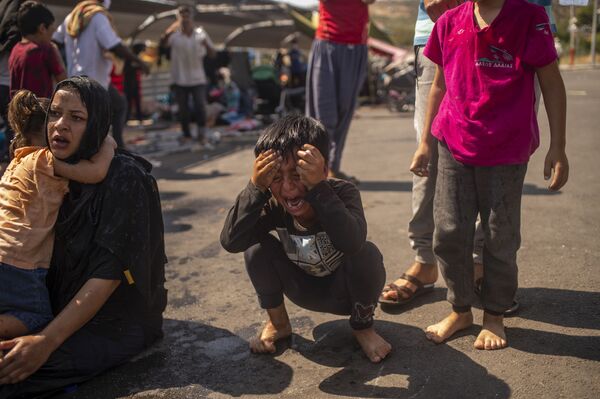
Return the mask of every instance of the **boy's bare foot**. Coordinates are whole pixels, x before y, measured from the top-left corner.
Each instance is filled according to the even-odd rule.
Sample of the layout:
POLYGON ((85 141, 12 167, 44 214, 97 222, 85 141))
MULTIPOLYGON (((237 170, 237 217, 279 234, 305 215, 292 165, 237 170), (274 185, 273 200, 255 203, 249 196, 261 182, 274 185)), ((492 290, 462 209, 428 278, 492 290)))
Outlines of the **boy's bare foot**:
POLYGON ((257 336, 251 339, 249 343, 250 349, 253 353, 274 353, 276 350, 275 342, 291 335, 292 331, 291 325, 288 321, 288 324, 280 328, 276 328, 271 321, 268 321, 261 333, 257 336))
MULTIPOLYGON (((405 273, 416 278, 425 285, 435 283, 438 277, 438 272, 437 265, 433 264, 426 264, 415 262, 405 273)), ((394 284, 400 287, 405 287, 414 293, 418 287, 414 284, 404 279, 401 278, 394 281, 394 284)), ((397 301, 398 299, 396 290, 388 290, 382 293, 382 297, 387 300, 397 301)), ((401 299, 407 299, 409 296, 407 292, 401 291, 400 292, 401 299)))
POLYGON ((386 341, 375 331, 373 327, 362 330, 353 330, 353 334, 359 343, 363 351, 372 363, 378 363, 384 359, 390 352, 392 348, 390 344, 386 341))
POLYGON ((484 312, 483 323, 482 329, 477 338, 473 346, 477 349, 493 350, 505 348, 507 345, 503 322, 503 315, 495 316, 484 312))
POLYGON ((452 313, 440 322, 436 324, 427 327, 425 331, 427 339, 439 344, 449 338, 457 332, 470 327, 473 323, 473 316, 471 312, 458 313, 453 311, 452 313))
POLYGON ((273 353, 276 351, 275 342, 291 335, 292 331, 291 325, 284 303, 275 308, 267 309, 269 320, 259 335, 249 341, 250 348, 253 353, 273 353))

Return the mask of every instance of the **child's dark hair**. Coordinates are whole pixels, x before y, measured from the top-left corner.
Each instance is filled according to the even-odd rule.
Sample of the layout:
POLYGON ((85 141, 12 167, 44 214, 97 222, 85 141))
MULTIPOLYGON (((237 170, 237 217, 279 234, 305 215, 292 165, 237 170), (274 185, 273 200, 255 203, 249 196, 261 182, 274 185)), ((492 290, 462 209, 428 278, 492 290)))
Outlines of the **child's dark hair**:
POLYGON ((15 134, 9 148, 10 157, 13 158, 15 150, 22 147, 32 145, 32 139, 37 138, 43 140, 45 133, 45 122, 47 109, 49 104, 49 100, 45 98, 38 98, 31 92, 27 90, 21 90, 14 95, 9 105, 8 114, 8 121, 15 134))
POLYGON ((55 20, 54 16, 50 10, 43 4, 36 1, 29 0, 24 2, 19 8, 17 16, 17 25, 22 35, 24 36, 36 33, 40 24, 42 24, 46 27, 49 27, 55 20))
POLYGON ((326 163, 328 163, 329 157, 329 136, 323 124, 314 118, 301 115, 290 115, 284 117, 267 127, 259 138, 254 150, 256 156, 265 151, 272 149, 279 152, 284 158, 293 153, 303 145, 308 144, 315 146, 321 153, 326 163))

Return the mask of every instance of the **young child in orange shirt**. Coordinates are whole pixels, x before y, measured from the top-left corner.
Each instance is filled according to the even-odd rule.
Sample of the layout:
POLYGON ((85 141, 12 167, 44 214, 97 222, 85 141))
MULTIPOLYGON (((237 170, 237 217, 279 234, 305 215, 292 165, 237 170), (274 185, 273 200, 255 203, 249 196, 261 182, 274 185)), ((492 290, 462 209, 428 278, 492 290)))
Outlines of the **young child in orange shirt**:
POLYGON ((64 196, 68 191, 69 178, 84 183, 98 183, 104 179, 114 155, 115 141, 110 137, 105 140, 99 152, 89 160, 82 160, 75 164, 64 162, 55 157, 47 145, 46 130, 51 136, 51 129, 46 129, 46 113, 50 102, 46 99, 39 99, 30 91, 22 90, 14 96, 9 106, 8 119, 15 133, 10 149, 12 160, 0 181, 0 339, 9 339, 41 330, 53 317, 45 281, 52 254, 54 237, 54 225, 64 196))

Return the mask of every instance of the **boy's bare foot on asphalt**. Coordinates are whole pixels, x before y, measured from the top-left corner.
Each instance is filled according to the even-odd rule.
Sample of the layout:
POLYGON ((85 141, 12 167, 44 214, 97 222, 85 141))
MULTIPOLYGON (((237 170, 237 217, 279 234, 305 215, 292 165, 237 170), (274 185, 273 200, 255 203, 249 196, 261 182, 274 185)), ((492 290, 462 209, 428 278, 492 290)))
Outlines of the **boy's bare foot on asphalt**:
POLYGON ((457 332, 470 327, 473 323, 473 316, 471 312, 458 313, 453 311, 452 313, 440 322, 436 324, 427 327, 425 331, 427 339, 439 344, 445 341, 457 332))
POLYGON ((253 353, 273 353, 276 351, 275 342, 291 335, 292 329, 288 314, 284 303, 283 303, 275 308, 268 309, 266 310, 269 317, 269 320, 259 335, 249 341, 250 348, 253 353))
MULTIPOLYGON (((416 278, 424 284, 436 283, 438 276, 438 269, 436 264, 423 264, 416 261, 405 273, 416 278)), ((414 293, 418 287, 405 279, 400 278, 394 281, 394 284, 400 287, 405 287, 414 293)), ((382 293, 383 298, 390 300, 398 300, 396 290, 390 290, 382 293)), ((404 292, 400 291, 401 299, 405 299, 408 298, 408 294, 404 292)))
POLYGON ((362 330, 353 330, 353 334, 359 343, 363 351, 372 363, 379 363, 390 353, 392 348, 390 344, 386 341, 375 331, 373 327, 362 330))
POLYGON ((292 332, 292 328, 289 322, 280 328, 276 328, 274 324, 270 321, 268 321, 261 333, 257 336, 251 339, 249 343, 250 349, 253 353, 274 353, 276 350, 275 342, 279 340, 290 336, 292 332))
POLYGON ((507 345, 503 322, 503 315, 496 316, 486 313, 484 313, 482 329, 477 338, 473 346, 477 349, 493 350, 505 348, 507 345))

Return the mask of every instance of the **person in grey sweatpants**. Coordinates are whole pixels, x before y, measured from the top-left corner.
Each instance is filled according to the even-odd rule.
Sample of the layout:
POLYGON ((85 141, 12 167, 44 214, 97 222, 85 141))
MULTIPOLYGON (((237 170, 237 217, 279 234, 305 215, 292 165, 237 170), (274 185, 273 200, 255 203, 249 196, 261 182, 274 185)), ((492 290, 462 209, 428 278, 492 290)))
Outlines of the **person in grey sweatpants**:
POLYGON ((481 300, 485 312, 497 316, 502 315, 511 305, 517 289, 518 271, 516 257, 521 242, 520 227, 520 216, 522 189, 528 164, 501 165, 490 167, 469 166, 455 160, 444 142, 438 142, 438 168, 434 202, 434 222, 436 227, 434 235, 433 248, 439 262, 440 269, 448 286, 448 300, 455 312, 462 313, 470 311, 474 293, 472 257, 477 216, 481 213, 481 224, 485 239, 484 253, 486 278, 481 291, 481 300))
POLYGON ((363 44, 343 44, 324 40, 314 39, 310 55, 307 81, 306 114, 322 122, 325 126, 330 136, 330 172, 334 177, 345 178, 340 169, 342 154, 346 139, 357 101, 357 97, 366 77, 367 67, 367 46, 363 44))

